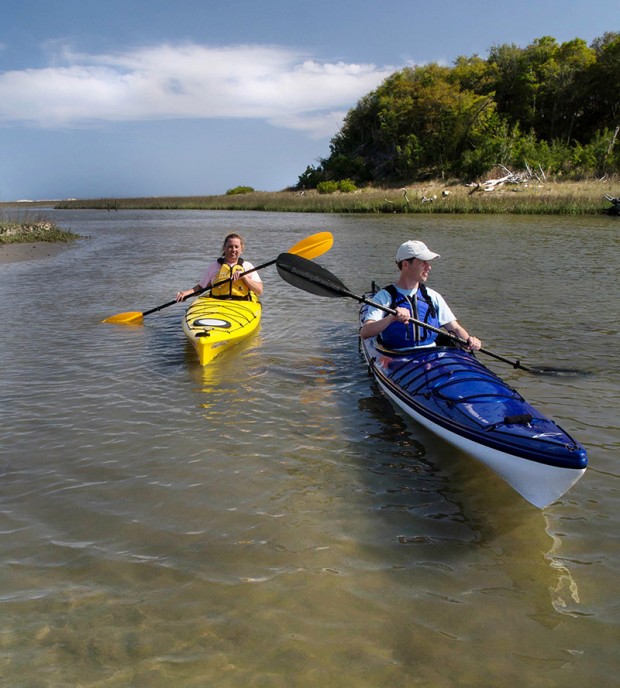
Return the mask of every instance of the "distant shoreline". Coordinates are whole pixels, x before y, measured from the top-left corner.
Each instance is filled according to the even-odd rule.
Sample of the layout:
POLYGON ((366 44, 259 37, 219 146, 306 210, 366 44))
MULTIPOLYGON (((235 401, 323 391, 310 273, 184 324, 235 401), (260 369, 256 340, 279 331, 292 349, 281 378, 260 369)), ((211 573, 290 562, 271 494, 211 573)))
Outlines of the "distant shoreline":
POLYGON ((273 192, 251 191, 246 193, 194 196, 169 196, 75 199, 55 202, 54 209, 88 209, 112 212, 126 210, 205 210, 319 213, 354 213, 451 214, 590 215, 605 214, 609 208, 608 197, 619 197, 620 178, 607 178, 599 180, 568 181, 530 180, 515 183, 510 180, 498 179, 468 185, 455 181, 429 181, 396 188, 367 187, 348 192, 320 193, 316 190, 297 191, 289 190, 273 192))

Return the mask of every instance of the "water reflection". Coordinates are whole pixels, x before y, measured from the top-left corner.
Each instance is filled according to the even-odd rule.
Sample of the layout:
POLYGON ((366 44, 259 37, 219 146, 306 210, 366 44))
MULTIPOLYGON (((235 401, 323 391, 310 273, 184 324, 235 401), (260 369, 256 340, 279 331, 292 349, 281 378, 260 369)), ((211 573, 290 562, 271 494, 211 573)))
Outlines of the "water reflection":
POLYGON ((228 395, 230 399, 234 399, 233 388, 239 385, 240 379, 249 379, 262 374, 254 365, 255 359, 252 355, 253 351, 260 350, 263 344, 259 329, 253 333, 247 338, 241 341, 229 350, 228 349, 214 359, 213 365, 200 366, 197 355, 188 340, 184 347, 184 353, 190 375, 195 384, 195 388, 207 397, 203 404, 203 408, 208 409, 215 405, 214 398, 228 395))
MULTIPOLYGON (((481 486, 471 485, 472 492, 484 497, 471 499, 468 493, 453 489, 459 481, 462 466, 474 460, 429 435, 423 428, 403 417, 381 393, 377 385, 372 381, 373 396, 359 398, 359 409, 375 421, 371 431, 367 430, 366 438, 381 445, 388 441, 394 445, 390 460, 371 466, 368 472, 390 480, 383 490, 372 492, 379 503, 375 508, 382 514, 392 511, 415 516, 413 529, 396 535, 397 543, 416 548, 411 566, 453 571, 459 570, 467 546, 479 547, 497 560, 497 566, 509 576, 511 589, 519 590, 530 602, 530 616, 546 627, 555 628, 561 621, 554 613, 575 613, 579 607, 579 592, 577 582, 561 558, 562 540, 549 532, 549 517, 533 509, 501 507, 482 487, 492 476, 481 466, 481 486), (502 513, 501 525, 497 525, 489 514, 502 513), (523 551, 534 551, 533 558, 523 558, 523 551), (419 439, 430 442, 430 453, 419 439), (429 518, 433 524, 431 529, 425 527, 429 518), (454 556, 459 563, 447 564, 454 556), (449 468, 456 462, 456 473, 449 468), (444 524, 438 530, 437 522, 444 524)), ((503 585, 498 591, 502 597, 506 589, 503 585)))

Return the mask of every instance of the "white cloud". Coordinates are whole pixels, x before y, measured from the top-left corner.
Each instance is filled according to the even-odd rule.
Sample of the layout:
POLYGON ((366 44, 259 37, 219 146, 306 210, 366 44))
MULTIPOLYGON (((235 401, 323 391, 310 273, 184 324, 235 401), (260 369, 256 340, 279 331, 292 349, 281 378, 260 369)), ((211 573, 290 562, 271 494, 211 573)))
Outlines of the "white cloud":
POLYGON ((112 55, 89 55, 73 53, 61 46, 47 68, 0 72, 0 123, 46 128, 67 128, 112 121, 132 121, 183 118, 261 118, 276 126, 305 131, 308 135, 319 137, 333 135, 341 125, 343 114, 365 94, 379 85, 395 68, 369 64, 323 63, 282 47, 253 45, 217 47, 193 44, 175 45, 166 44, 112 55))

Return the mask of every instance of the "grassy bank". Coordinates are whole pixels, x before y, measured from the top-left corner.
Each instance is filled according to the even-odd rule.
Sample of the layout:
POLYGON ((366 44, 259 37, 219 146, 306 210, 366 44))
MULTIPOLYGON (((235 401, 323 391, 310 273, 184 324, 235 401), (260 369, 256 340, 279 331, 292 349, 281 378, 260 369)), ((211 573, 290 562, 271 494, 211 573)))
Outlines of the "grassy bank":
POLYGON ((320 194, 313 190, 302 193, 289 191, 275 192, 253 192, 244 194, 203 196, 71 200, 57 203, 55 207, 64 209, 79 208, 102 209, 110 211, 125 209, 176 209, 243 210, 285 212, 358 213, 533 214, 555 214, 592 215, 605 213, 610 206, 604 195, 615 197, 620 196, 620 180, 506 184, 491 191, 485 190, 484 184, 473 186, 437 182, 397 189, 368 188, 349 193, 320 194))
POLYGON ((11 218, 10 216, 0 213, 0 245, 6 244, 36 242, 69 242, 79 238, 76 234, 62 229, 49 220, 43 217, 37 217, 19 216, 11 218))

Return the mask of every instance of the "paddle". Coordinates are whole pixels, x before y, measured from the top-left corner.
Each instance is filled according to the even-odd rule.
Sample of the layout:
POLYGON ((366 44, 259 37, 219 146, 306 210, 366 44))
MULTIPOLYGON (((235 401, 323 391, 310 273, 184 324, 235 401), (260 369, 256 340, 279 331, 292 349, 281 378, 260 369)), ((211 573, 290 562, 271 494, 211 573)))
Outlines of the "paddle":
MULTIPOLYGON (((333 274, 321 266, 299 256, 283 253, 276 260, 278 273, 287 282, 300 289, 316 295, 328 297, 348 297, 370 306, 378 308, 389 314, 396 314, 395 310, 353 293, 333 274)), ((481 347, 480 352, 524 371, 537 374, 577 374, 581 371, 565 369, 540 368, 536 369, 525 366, 518 360, 512 360, 481 347)), ((408 320, 433 332, 449 336, 453 341, 466 346, 467 342, 456 335, 447 331, 430 325, 414 318, 408 320)))
MULTIPOLYGON (((308 259, 317 257, 328 251, 333 246, 333 235, 329 232, 320 232, 304 238, 289 249, 288 254, 295 255, 308 259)), ((161 310, 177 303, 176 299, 144 312, 125 312, 114 315, 107 318, 102 321, 106 323, 127 324, 136 324, 142 321, 143 317, 161 310)), ((246 275, 258 270, 268 267, 276 263, 277 259, 274 259, 244 272, 240 275, 246 275)), ((227 279, 212 284, 210 288, 224 284, 231 280, 227 279)), ((196 295, 203 292, 195 292, 196 295)))

